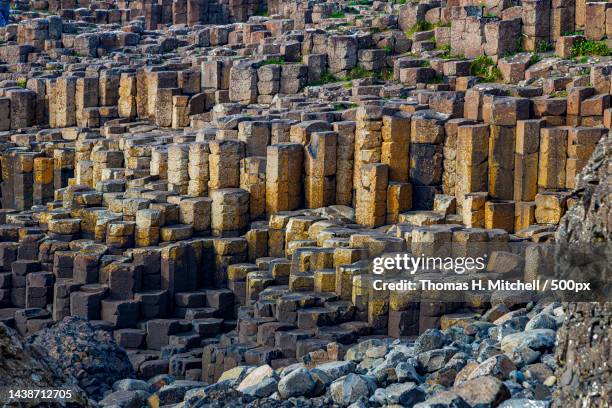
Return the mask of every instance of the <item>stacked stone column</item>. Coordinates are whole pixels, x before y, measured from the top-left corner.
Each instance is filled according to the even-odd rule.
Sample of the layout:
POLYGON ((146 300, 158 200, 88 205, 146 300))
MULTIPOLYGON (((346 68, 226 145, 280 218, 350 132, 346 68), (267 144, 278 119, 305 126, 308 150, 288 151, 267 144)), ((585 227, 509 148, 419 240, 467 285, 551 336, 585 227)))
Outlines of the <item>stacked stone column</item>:
POLYGON ((435 195, 441 191, 443 167, 443 146, 445 135, 444 123, 449 117, 434 111, 425 111, 412 116, 411 122, 410 171, 410 179, 413 185, 412 202, 413 208, 419 210, 432 210, 435 195))
POLYGON ((34 159, 34 177, 33 200, 33 204, 37 205, 44 204, 53 199, 54 195, 54 159, 47 157, 39 157, 34 159))
POLYGON ((8 89, 5 94, 10 102, 10 128, 15 130, 28 127, 34 125, 36 122, 36 93, 28 89, 20 89, 8 89))
POLYGON ((54 110, 54 125, 57 127, 65 127, 74 126, 76 123, 76 91, 77 77, 59 77, 55 83, 54 88, 54 94, 53 103, 49 108, 54 110))
POLYGON ((488 185, 488 165, 489 143, 489 126, 484 124, 459 126, 457 137, 457 168, 455 193, 457 200, 457 206, 462 209, 466 194, 476 192, 486 192, 488 185))
POLYGON ((357 109, 356 117, 357 121, 355 135, 355 144, 353 181, 353 185, 356 191, 360 186, 360 179, 362 172, 361 170, 364 165, 374 163, 380 163, 382 156, 382 108, 378 106, 367 105, 362 106, 357 109))
POLYGON ((356 190, 356 200, 355 215, 357 223, 371 228, 383 225, 386 221, 388 176, 388 166, 380 163, 375 163, 371 164, 364 164, 360 169, 360 173, 358 178, 359 184, 356 190))
POLYGON ((335 203, 339 205, 352 205, 353 199, 353 181, 354 161, 355 147, 354 149, 356 122, 350 121, 343 121, 333 123, 333 131, 337 133, 336 156, 336 194, 335 203))
POLYGON ((157 176, 161 179, 167 179, 168 175, 168 150, 167 146, 152 146, 151 151, 150 174, 153 176, 157 176))
POLYGON ((302 180, 303 158, 303 145, 294 143, 282 143, 267 147, 266 174, 266 211, 269 216, 281 211, 293 210, 299 208, 302 202, 302 180))
POLYGON ((266 157, 260 157, 254 156, 252 157, 247 157, 241 160, 240 175, 240 188, 249 192, 249 212, 251 220, 255 220, 264 217, 266 213, 266 157))
POLYGON ((412 208, 412 184, 408 182, 409 178, 410 154, 410 116, 401 111, 392 116, 383 116, 381 161, 389 167, 389 183, 387 195, 387 204, 386 217, 389 224, 397 222, 399 214, 412 208))
POLYGON ((565 188, 566 174, 565 170, 566 166, 568 129, 564 127, 553 127, 549 128, 541 128, 540 133, 540 145, 538 167, 538 191, 553 191, 565 188))
POLYGON ((123 152, 116 150, 94 150, 91 154, 91 159, 93 163, 93 185, 96 186, 99 181, 103 180, 103 170, 111 168, 121 168, 123 164, 124 157, 123 152))
POLYGON ((209 158, 210 150, 207 142, 196 142, 189 145, 189 160, 188 171, 189 175, 188 194, 191 196, 206 196, 208 191, 209 173, 209 158))
POLYGON ((91 109, 99 106, 99 81, 97 77, 83 77, 76 80, 75 92, 76 124, 81 127, 95 127, 99 126, 99 113, 97 122, 93 119, 95 116, 91 109))
POLYGON ((307 208, 317 208, 335 204, 336 190, 335 192, 336 182, 335 178, 337 154, 336 155, 338 134, 334 132, 313 132, 310 137, 310 142, 306 145, 304 165, 305 165, 305 204, 307 208))
POLYGON ((75 160, 76 151, 72 148, 65 148, 61 149, 53 149, 54 169, 54 186, 56 190, 64 187, 69 184, 69 179, 74 176, 75 160))
POLYGON ((224 188, 237 188, 240 184, 240 161, 245 155, 245 146, 243 142, 232 140, 211 140, 209 144, 210 153, 209 160, 210 177, 208 185, 210 190, 214 190, 224 188))
POLYGON ((168 190, 180 194, 188 194, 189 178, 189 168, 190 144, 171 144, 168 149, 168 190))
POLYGON ((136 75, 129 73, 122 73, 120 79, 119 88, 118 111, 119 117, 126 118, 135 118, 137 115, 137 102, 136 98, 137 92, 137 79, 136 75))

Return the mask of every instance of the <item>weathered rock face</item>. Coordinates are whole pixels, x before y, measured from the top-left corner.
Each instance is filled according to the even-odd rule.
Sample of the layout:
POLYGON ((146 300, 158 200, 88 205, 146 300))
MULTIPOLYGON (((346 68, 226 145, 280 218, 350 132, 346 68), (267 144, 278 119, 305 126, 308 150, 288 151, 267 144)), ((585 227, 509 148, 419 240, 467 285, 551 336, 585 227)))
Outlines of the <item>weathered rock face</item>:
MULTIPOLYGON (((559 385, 553 406, 579 405, 584 406, 605 406, 612 398, 612 347, 610 338, 612 337, 612 302, 604 303, 569 303, 565 305, 567 316, 566 322, 558 331, 556 356, 559 366, 557 373, 559 385)), ((589 163, 579 177, 574 195, 579 201, 568 212, 561 221, 557 236, 561 248, 557 256, 557 262, 561 268, 571 257, 571 248, 585 244, 602 244, 601 250, 609 259, 612 252, 612 137, 609 133, 607 137, 602 138, 589 163)), ((609 283, 609 276, 602 276, 607 272, 589 269, 584 273, 597 274, 609 283)))
POLYGON ((25 342, 15 331, 0 323, 0 387, 23 388, 33 389, 38 388, 44 388, 71 389, 75 396, 75 401, 82 406, 90 406, 88 399, 76 384, 76 380, 71 376, 65 373, 56 361, 48 357, 46 352, 38 347, 25 342))
POLYGON ((134 371, 125 351, 118 346, 108 332, 96 329, 83 318, 71 317, 65 319, 52 327, 41 331, 32 336, 28 340, 32 347, 39 347, 46 350, 46 354, 55 360, 54 364, 67 376, 74 376, 80 385, 90 397, 100 399, 115 381, 134 376, 134 371))
POLYGON ((560 222, 556 238, 561 243, 598 243, 607 242, 608 247, 612 246, 612 135, 608 134, 601 139, 588 164, 578 177, 577 184, 572 196, 578 199, 577 203, 567 213, 560 222))

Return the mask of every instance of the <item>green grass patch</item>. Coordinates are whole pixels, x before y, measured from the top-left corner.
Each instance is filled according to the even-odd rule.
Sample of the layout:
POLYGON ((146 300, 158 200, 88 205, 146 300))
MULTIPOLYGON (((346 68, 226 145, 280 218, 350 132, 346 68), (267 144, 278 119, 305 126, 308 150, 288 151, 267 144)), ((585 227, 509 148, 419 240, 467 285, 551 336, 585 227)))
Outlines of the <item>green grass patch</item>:
POLYGON ((429 84, 440 84, 444 82, 444 79, 442 75, 436 74, 432 79, 427 82, 429 84))
POLYGON ((255 13, 255 16, 268 17, 269 14, 267 10, 263 9, 265 10, 260 10, 255 13))
POLYGON ((413 25, 406 33, 407 37, 412 37, 414 33, 424 31, 428 31, 434 28, 432 24, 426 21, 419 21, 413 25))
POLYGON ((541 41, 536 44, 536 52, 540 53, 544 53, 549 52, 554 50, 554 44, 550 42, 545 41, 541 41))
POLYGON ((493 66, 489 68, 489 71, 486 76, 483 77, 484 81, 487 82, 495 82, 500 81, 503 77, 503 76, 500 70, 497 66, 493 66))
POLYGON ((260 65, 262 66, 267 65, 281 65, 285 63, 284 58, 280 57, 275 57, 264 61, 262 61, 260 65))
POLYGON ((482 55, 478 57, 471 63, 470 70, 472 75, 476 76, 480 76, 482 77, 488 74, 488 70, 490 66, 494 65, 493 61, 490 57, 482 55))
POLYGON ((372 0, 352 0, 347 3, 350 6, 369 6, 373 4, 372 0))
POLYGON ((461 55, 455 55, 451 53, 451 46, 449 43, 438 48, 437 49, 444 52, 436 57, 447 60, 461 60, 465 59, 465 56, 461 55))
POLYGON ((326 71, 321 74, 321 78, 317 81, 313 81, 308 84, 308 86, 320 86, 331 83, 339 82, 340 80, 332 74, 327 71, 326 71))
POLYGON ((346 16, 346 14, 342 11, 338 10, 331 12, 329 17, 332 18, 345 18, 346 16))
POLYGON ((566 31, 568 32, 564 32, 560 35, 565 36, 571 36, 584 35, 584 31, 566 31))
POLYGON ((486 82, 496 82, 502 79, 502 74, 498 67, 496 66, 491 58, 487 56, 478 56, 471 64, 470 70, 472 75, 480 77, 486 82))
POLYGON ((348 72, 348 74, 342 79, 347 80, 351 80, 365 78, 374 76, 374 73, 360 66, 357 66, 353 68, 348 72))
POLYGON ((344 103, 336 103, 332 106, 335 111, 339 111, 349 109, 355 108, 359 106, 359 104, 353 103, 348 104, 344 103))
POLYGON ((385 51, 386 54, 392 54, 393 52, 393 47, 389 46, 391 45, 386 45, 381 48, 381 49, 385 51))
POLYGON ((540 55, 536 54, 533 54, 530 58, 529 63, 528 61, 528 66, 534 65, 534 64, 538 63, 542 59, 540 55))
POLYGON ((393 68, 388 67, 384 67, 382 70, 375 73, 375 76, 380 79, 387 80, 392 80, 394 75, 394 73, 393 68))
POLYGON ((611 52, 609 48, 605 42, 602 41, 584 40, 574 42, 574 43, 570 52, 570 56, 573 58, 588 56, 607 56, 611 54, 611 52))
POLYGON ((554 98, 558 98, 567 97, 568 95, 568 94, 567 90, 563 90, 559 91, 556 91, 550 94, 550 96, 554 98))

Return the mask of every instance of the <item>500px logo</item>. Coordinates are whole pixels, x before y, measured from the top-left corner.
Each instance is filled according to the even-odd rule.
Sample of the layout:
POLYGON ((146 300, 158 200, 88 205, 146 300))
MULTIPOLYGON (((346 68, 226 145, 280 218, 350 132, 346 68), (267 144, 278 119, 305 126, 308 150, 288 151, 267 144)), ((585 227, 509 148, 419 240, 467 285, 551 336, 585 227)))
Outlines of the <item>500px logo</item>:
POLYGON ((426 272, 439 271, 443 270, 448 271, 453 271, 457 274, 463 274, 466 272, 475 272, 484 270, 486 267, 486 255, 474 258, 472 257, 428 257, 423 254, 419 257, 415 257, 409 254, 397 254, 393 256, 376 257, 373 261, 373 268, 372 272, 375 274, 382 274, 386 271, 393 271, 406 272, 414 275, 417 271, 426 272))

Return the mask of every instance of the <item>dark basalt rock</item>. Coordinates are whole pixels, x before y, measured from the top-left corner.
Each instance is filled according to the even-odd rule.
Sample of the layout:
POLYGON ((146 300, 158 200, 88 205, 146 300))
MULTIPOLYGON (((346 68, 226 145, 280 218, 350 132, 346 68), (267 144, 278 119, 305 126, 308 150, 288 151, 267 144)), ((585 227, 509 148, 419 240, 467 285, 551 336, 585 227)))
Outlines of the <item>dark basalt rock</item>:
POLYGON ((74 376, 80 385, 91 398, 98 400, 102 398, 105 392, 111 389, 114 382, 121 379, 133 377, 135 374, 132 366, 125 351, 116 344, 111 334, 105 331, 95 329, 91 323, 80 317, 69 317, 47 329, 43 330, 28 338, 28 342, 34 346, 44 349, 66 375, 74 376))
MULTIPOLYGON (((85 394, 79 387, 75 378, 65 372, 57 362, 47 356, 46 350, 42 349, 23 340, 18 333, 0 322, 0 387, 9 387, 13 389, 32 389, 47 388, 72 390, 73 396, 72 402, 65 405, 85 407, 93 406, 85 394)), ((35 402, 29 403, 23 402, 21 406, 34 406, 35 402)), ((39 404, 35 406, 49 406, 44 404, 39 404)))
MULTIPOLYGON (((612 334, 612 302, 564 303, 567 319, 557 333, 557 342, 556 355, 558 366, 556 373, 559 382, 557 390, 553 398, 553 407, 582 406, 606 406, 612 399, 612 355, 610 351, 610 338, 612 334)), ((583 251, 587 248, 595 249, 604 262, 602 269, 600 263, 594 262, 579 266, 580 274, 590 278, 602 285, 610 285, 610 262, 612 250, 612 137, 609 133, 599 143, 587 166, 580 175, 573 196, 578 201, 562 219, 556 237, 557 241, 560 245, 556 255, 557 271, 562 277, 570 275, 577 251, 583 251)), ((605 297, 605 287, 599 286, 605 297)), ((608 296, 597 300, 611 299, 608 296)))

